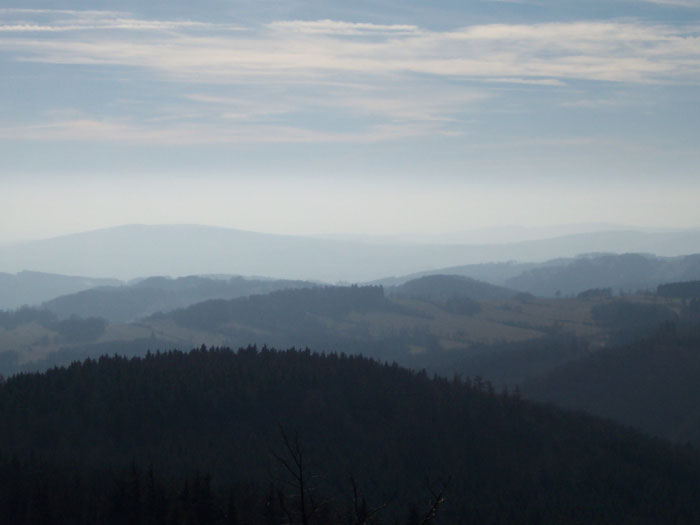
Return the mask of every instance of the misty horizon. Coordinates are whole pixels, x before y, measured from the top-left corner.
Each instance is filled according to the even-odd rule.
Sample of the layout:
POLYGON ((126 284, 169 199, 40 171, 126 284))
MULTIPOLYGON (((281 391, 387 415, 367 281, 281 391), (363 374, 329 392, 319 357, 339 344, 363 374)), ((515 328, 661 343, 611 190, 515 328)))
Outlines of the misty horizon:
POLYGON ((524 225, 520 224, 492 225, 475 228, 469 228, 441 231, 415 231, 399 230, 387 232, 383 231, 308 231, 299 232, 254 230, 219 224, 191 223, 150 223, 137 222, 133 223, 114 224, 85 229, 64 231, 14 239, 0 239, 0 246, 5 246, 59 238, 106 230, 135 227, 178 227, 211 228, 280 236, 317 238, 358 242, 388 242, 394 244, 406 243, 433 244, 499 244, 553 238, 580 234, 604 232, 636 232, 657 233, 690 231, 700 228, 700 226, 674 227, 662 227, 638 224, 617 224, 602 222, 591 223, 543 224, 524 225))
POLYGON ((129 225, 0 246, 0 271, 14 273, 25 270, 56 274, 121 279, 125 280, 156 275, 180 276, 213 274, 255 276, 279 279, 298 279, 331 283, 348 282, 367 282, 385 278, 466 265, 512 262, 543 262, 560 258, 572 258, 587 254, 615 254, 636 253, 673 257, 700 253, 700 229, 651 231, 614 229, 534 238, 509 242, 476 243, 440 242, 440 237, 408 241, 399 237, 393 240, 351 236, 294 236, 253 232, 244 230, 196 225, 129 225))

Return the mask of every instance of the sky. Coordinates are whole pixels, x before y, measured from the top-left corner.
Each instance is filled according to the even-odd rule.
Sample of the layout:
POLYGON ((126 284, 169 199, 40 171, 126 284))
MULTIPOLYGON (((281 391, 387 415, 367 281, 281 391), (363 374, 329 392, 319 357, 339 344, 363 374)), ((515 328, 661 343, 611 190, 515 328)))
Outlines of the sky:
POLYGON ((357 1, 206 0, 202 1, 1 1, 0 11, 0 243, 133 223, 198 223, 277 233, 439 234, 504 225, 542 226, 596 222, 657 227, 700 228, 700 0, 591 0, 357 1))

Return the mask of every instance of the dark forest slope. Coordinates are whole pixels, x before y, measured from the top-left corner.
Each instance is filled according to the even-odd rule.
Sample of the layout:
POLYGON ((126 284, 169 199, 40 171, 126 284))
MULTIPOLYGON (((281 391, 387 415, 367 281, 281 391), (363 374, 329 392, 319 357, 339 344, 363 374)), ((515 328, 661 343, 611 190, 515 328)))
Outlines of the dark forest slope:
POLYGON ((599 351, 583 359, 566 364, 522 386, 523 393, 533 399, 554 403, 609 418, 675 441, 700 444, 700 381, 700 330, 697 324, 670 323, 651 337, 625 345, 599 351))
POLYGON ((248 523, 301 522, 298 486, 275 457, 294 462, 280 435, 280 427, 287 430, 292 451, 302 450, 308 501, 325 502, 307 522, 355 523, 350 476, 357 480, 360 510, 388 504, 375 522, 417 523, 431 505, 431 487, 437 497, 449 478, 438 515, 440 523, 562 523, 567 522, 690 523, 700 521, 700 467, 697 456, 586 416, 570 414, 490 392, 488 387, 437 379, 359 357, 322 356, 305 352, 202 350, 186 354, 175 352, 138 359, 104 358, 37 375, 16 375, 0 387, 0 448, 5 458, 16 453, 18 460, 0 459, 6 490, 16 496, 0 501, 0 511, 25 517, 34 507, 48 517, 59 508, 68 523, 76 511, 100 520, 111 512, 130 512, 132 522, 160 512, 176 523, 234 522, 227 510, 238 507, 248 523), (192 499, 198 519, 187 519, 179 514, 192 499), (178 481, 197 472, 200 476, 184 487, 178 481), (150 464, 155 474, 143 474, 150 464), (299 438, 299 449, 294 444, 295 431, 299 438))

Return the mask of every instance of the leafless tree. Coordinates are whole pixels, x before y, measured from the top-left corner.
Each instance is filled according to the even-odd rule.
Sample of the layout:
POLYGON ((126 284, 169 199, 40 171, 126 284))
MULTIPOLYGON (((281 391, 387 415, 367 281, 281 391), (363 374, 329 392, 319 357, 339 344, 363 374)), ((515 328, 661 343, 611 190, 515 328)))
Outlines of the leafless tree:
MULTIPOLYGON (((273 456, 284 468, 291 477, 292 481, 287 483, 293 487, 297 495, 298 505, 298 514, 302 525, 308 525, 319 508, 314 502, 308 482, 308 478, 304 461, 304 452, 300 443, 298 431, 295 431, 291 440, 281 423, 279 427, 285 451, 283 455, 272 450, 270 451, 273 456)), ((278 496, 281 508, 287 517, 290 523, 294 523, 295 519, 292 513, 286 506, 284 494, 280 492, 278 496)))
POLYGON ((446 498, 446 493, 451 481, 451 475, 447 480, 441 483, 441 487, 439 491, 435 491, 430 483, 429 479, 426 479, 426 486, 431 495, 430 506, 429 510, 424 515, 420 523, 421 525, 425 525, 432 522, 436 518, 439 508, 444 502, 446 498))
POLYGON ((368 509, 367 507, 365 498, 360 496, 357 482, 352 474, 350 476, 350 482, 352 487, 353 499, 354 521, 354 525, 367 525, 371 523, 373 517, 383 510, 388 507, 391 502, 395 497, 394 495, 382 504, 374 509, 368 509))

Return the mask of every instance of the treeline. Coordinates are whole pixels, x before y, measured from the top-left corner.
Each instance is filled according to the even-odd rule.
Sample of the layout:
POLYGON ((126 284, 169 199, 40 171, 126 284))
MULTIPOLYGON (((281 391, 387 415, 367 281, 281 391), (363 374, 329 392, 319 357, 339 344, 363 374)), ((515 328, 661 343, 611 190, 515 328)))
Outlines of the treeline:
POLYGON ((650 336, 622 345, 597 351, 582 359, 568 363, 521 386, 524 394, 536 400, 550 402, 615 420, 647 432, 676 442, 700 445, 700 416, 697 409, 700 404, 700 385, 697 380, 700 375, 700 325, 697 318, 691 319, 687 310, 681 319, 661 326, 650 336))
POLYGON ((395 509, 386 510, 393 504, 391 498, 373 507, 352 477, 347 479, 347 493, 344 498, 325 499, 313 491, 306 492, 303 507, 299 487, 280 482, 263 485, 252 483, 237 483, 225 489, 212 485, 210 475, 195 473, 179 478, 161 476, 150 465, 143 470, 133 463, 129 468, 100 470, 61 466, 34 458, 24 459, 0 457, 0 522, 14 525, 45 524, 87 525, 102 524, 234 525, 325 524, 341 524, 352 525, 385 523, 415 525, 433 523, 440 514, 440 508, 445 501, 446 484, 427 487, 425 497, 411 504, 403 513, 395 509))
POLYGON ((47 310, 28 307, 24 307, 16 310, 0 311, 0 329, 13 330, 22 325, 34 323, 53 331, 57 332, 60 337, 58 342, 65 343, 73 343, 91 341, 104 334, 107 324, 105 319, 97 317, 80 318, 74 315, 66 319, 61 320, 53 313, 47 310))
POLYGON ((648 337, 656 332, 660 326, 678 321, 679 317, 674 310, 664 305, 643 303, 622 299, 610 302, 604 302, 594 305, 591 309, 591 316, 595 322, 609 331, 609 341, 611 345, 625 344, 648 337))
POLYGON ((14 310, 0 310, 0 327, 9 330, 13 330, 20 326, 25 324, 34 323, 46 327, 55 325, 57 322, 57 317, 52 313, 47 310, 25 307, 14 310))
POLYGON ((319 323, 317 317, 321 316, 338 319, 352 312, 389 311, 399 307, 385 298, 382 286, 368 286, 332 287, 323 287, 278 291, 265 295, 258 295, 230 300, 211 300, 155 317, 160 318, 171 318, 180 325, 206 331, 216 331, 228 323, 239 323, 262 329, 299 331, 308 329, 317 330, 323 328, 323 323, 319 323))
POLYGON ((249 347, 238 351, 216 349, 149 354, 144 358, 104 357, 37 374, 19 374, 0 385, 0 464, 5 482, 1 511, 34 523, 49 516, 52 523, 106 522, 121 523, 427 523, 433 509, 441 523, 558 523, 569 522, 692 523, 700 521, 700 459, 695 451, 672 447, 595 418, 536 405, 495 389, 488 382, 438 378, 360 357, 249 347))
POLYGON ((394 297, 424 300, 441 304, 455 298, 468 298, 475 301, 492 300, 503 300, 512 298, 516 295, 516 291, 466 277, 457 275, 430 275, 411 280, 390 289, 390 295, 394 297))
POLYGON ((682 282, 664 284, 657 287, 657 295, 664 297, 667 297, 689 299, 700 298, 700 283, 699 279, 694 281, 682 282))
POLYGON ((152 277, 124 286, 101 287, 61 296, 45 302, 42 306, 63 318, 73 315, 103 317, 113 323, 129 322, 159 312, 169 311, 212 299, 229 299, 256 294, 263 294, 282 289, 290 289, 315 287, 314 283, 304 281, 247 279, 242 277, 234 277, 226 279, 189 276, 175 279, 163 277, 152 277))
POLYGON ((414 356, 415 365, 423 366, 440 375, 448 377, 455 374, 467 377, 480 377, 491 382, 499 388, 507 387, 512 389, 526 381, 542 376, 564 364, 576 361, 589 355, 594 351, 589 343, 584 339, 564 334, 551 334, 544 337, 517 342, 509 342, 474 345, 466 355, 456 356, 449 360, 438 361, 433 353, 420 360, 422 356, 414 356))

